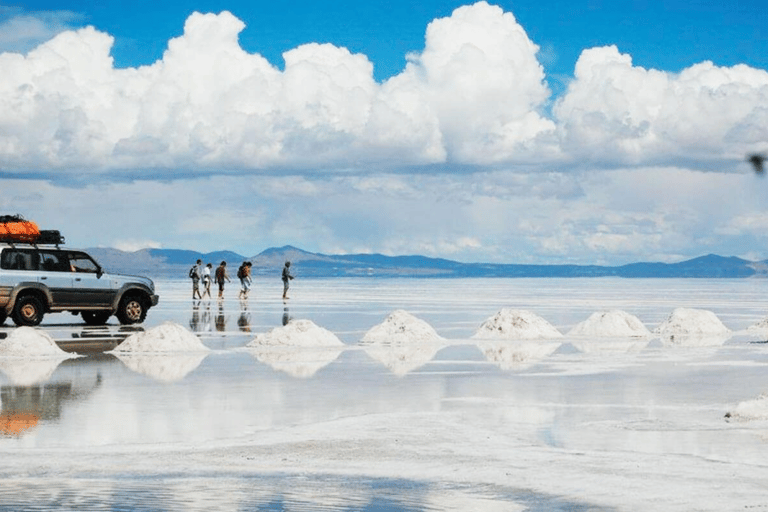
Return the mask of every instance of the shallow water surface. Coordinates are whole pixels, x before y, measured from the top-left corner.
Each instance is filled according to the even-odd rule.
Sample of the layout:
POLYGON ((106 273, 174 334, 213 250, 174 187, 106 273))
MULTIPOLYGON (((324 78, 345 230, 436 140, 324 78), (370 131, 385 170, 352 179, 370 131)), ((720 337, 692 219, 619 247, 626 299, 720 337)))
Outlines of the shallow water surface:
MULTIPOLYGON (((185 281, 158 281, 161 302, 143 326, 89 328, 70 315, 49 315, 39 328, 52 335, 65 350, 82 354, 70 359, 0 359, 1 470, 0 509, 15 510, 551 510, 636 510, 646 472, 670 464, 670 475, 658 472, 654 500, 670 509, 713 509, 720 504, 706 495, 719 471, 768 478, 768 439, 763 423, 727 423, 723 415, 741 401, 753 399, 768 388, 768 349, 763 334, 744 330, 764 317, 765 281, 753 280, 358 280, 296 281, 290 301, 282 302, 275 284, 258 280, 248 302, 237 301, 235 287, 225 301, 190 301, 185 281), (586 339, 567 336, 568 329, 598 310, 621 309, 638 316, 650 330, 678 306, 712 309, 734 334, 701 346, 676 346, 657 339, 586 339), (504 306, 531 310, 554 324, 566 336, 546 341, 489 342, 470 339, 480 323, 504 306), (168 321, 178 323, 195 332, 210 351, 168 354, 120 354, 108 352, 130 334, 168 321), (395 309, 404 309, 430 323, 444 339, 416 346, 359 344, 363 334, 395 309), (329 348, 245 347, 254 336, 292 319, 309 319, 337 335, 344 345, 329 348), (619 478, 627 487, 625 497, 621 486, 601 489, 604 478, 619 478), (704 489, 681 502, 676 496, 693 485, 704 489)), ((731 491, 742 507, 757 504, 749 477, 731 491)), ((14 327, 0 327, 0 339, 14 327)))

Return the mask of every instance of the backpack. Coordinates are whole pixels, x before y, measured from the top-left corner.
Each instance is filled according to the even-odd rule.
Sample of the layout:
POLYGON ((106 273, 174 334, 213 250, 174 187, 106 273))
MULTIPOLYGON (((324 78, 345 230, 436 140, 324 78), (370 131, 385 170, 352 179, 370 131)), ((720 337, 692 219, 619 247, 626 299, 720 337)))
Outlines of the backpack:
POLYGON ((196 276, 196 266, 192 266, 189 271, 188 277, 194 279, 196 276))
POLYGON ((245 277, 246 277, 245 265, 243 263, 238 269, 237 273, 237 277, 241 279, 245 277))

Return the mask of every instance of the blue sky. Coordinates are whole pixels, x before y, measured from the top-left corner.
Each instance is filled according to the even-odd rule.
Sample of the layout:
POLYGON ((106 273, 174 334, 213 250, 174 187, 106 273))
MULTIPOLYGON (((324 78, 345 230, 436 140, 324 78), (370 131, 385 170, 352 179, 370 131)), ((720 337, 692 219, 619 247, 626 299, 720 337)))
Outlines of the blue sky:
POLYGON ((290 3, 232 2, 27 2, 0 5, 0 149, 0 211, 19 212, 67 232, 69 241, 80 246, 169 247, 210 251, 229 248, 250 256, 269 246, 289 244, 320 252, 418 253, 467 261, 621 263, 642 259, 672 261, 711 252, 765 260, 768 225, 764 184, 743 161, 747 153, 768 151, 768 45, 765 8, 758 2, 559 1, 527 2, 294 2, 290 3))

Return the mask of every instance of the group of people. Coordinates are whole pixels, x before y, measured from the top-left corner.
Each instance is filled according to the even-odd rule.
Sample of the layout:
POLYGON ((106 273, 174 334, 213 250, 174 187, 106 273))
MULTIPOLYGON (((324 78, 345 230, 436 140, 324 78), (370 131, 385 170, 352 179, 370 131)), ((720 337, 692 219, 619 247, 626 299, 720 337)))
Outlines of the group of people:
MULTIPOLYGON (((192 280, 193 288, 193 299, 201 299, 207 295, 210 299, 211 295, 210 289, 212 281, 212 263, 203 266, 202 260, 198 259, 196 263, 189 271, 189 276, 192 280), (202 281, 203 292, 201 294, 200 287, 202 281)), ((241 286, 238 298, 243 299, 247 299, 251 288, 252 280, 252 262, 246 261, 239 266, 236 277, 240 280, 241 286)), ((226 261, 222 261, 213 274, 213 280, 218 286, 218 298, 223 300, 225 282, 231 282, 226 268, 227 264, 226 261)), ((289 282, 295 278, 290 271, 290 261, 286 261, 282 271, 283 291, 282 299, 288 299, 287 294, 289 287, 289 282)))

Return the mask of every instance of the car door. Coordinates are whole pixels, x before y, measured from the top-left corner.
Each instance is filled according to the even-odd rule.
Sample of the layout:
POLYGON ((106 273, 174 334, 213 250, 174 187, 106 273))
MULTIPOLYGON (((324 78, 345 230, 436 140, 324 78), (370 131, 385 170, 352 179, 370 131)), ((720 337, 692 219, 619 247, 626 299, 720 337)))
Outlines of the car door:
POLYGON ((38 256, 36 263, 37 267, 37 281, 46 286, 51 293, 53 300, 52 309, 60 309, 70 307, 76 303, 77 298, 73 291, 73 275, 70 269, 66 255, 63 251, 51 250, 40 250, 36 252, 38 256))
POLYGON ((73 251, 68 253, 69 263, 73 282, 72 286, 77 305, 81 306, 85 309, 90 308, 97 308, 111 305, 116 292, 115 286, 109 276, 104 274, 99 266, 90 256, 82 252, 73 251))

